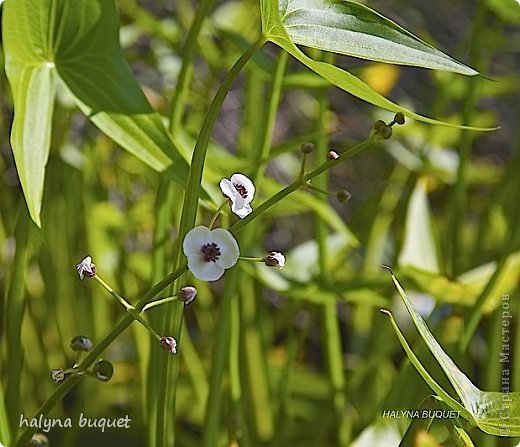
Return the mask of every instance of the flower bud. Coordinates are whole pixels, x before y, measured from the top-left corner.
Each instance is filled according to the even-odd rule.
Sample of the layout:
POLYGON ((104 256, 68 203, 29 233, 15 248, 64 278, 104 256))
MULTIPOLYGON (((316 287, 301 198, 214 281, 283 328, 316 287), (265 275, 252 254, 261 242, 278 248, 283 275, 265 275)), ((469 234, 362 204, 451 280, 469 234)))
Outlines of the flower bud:
POLYGON ((104 360, 100 360, 94 365, 93 371, 97 379, 103 382, 107 382, 110 381, 113 375, 114 368, 111 362, 104 360))
POLYGON ((339 203, 343 204, 347 202, 351 199, 352 195, 348 190, 344 189, 337 190, 336 197, 339 203))
POLYGON ((96 274, 96 268, 95 264, 92 263, 92 260, 90 256, 86 256, 79 264, 77 264, 76 268, 80 279, 83 280, 84 276, 91 277, 95 276, 96 274))
POLYGON ((310 142, 307 142, 302 144, 300 149, 303 154, 309 154, 313 152, 314 150, 314 144, 310 142))
POLYGON ((285 265, 285 257, 282 253, 273 251, 270 251, 264 259, 264 263, 268 266, 278 268, 278 269, 282 269, 285 265))
POLYGON ((82 351, 86 352, 91 350, 93 346, 93 343, 87 336, 79 335, 73 338, 70 344, 71 349, 76 352, 81 351, 82 351))
POLYGON ((177 352, 177 343, 174 337, 169 336, 165 336, 160 339, 161 346, 164 350, 168 351, 172 354, 176 354, 177 352))
POLYGON ((405 123, 405 117, 403 113, 401 112, 397 112, 395 116, 393 121, 397 124, 402 125, 405 123))
POLYGON ((47 437, 47 436, 41 433, 37 433, 32 436, 32 437, 28 445, 30 447, 48 447, 49 445, 49 441, 47 437))
POLYGON ((391 137, 392 133, 392 128, 385 123, 385 122, 381 120, 377 120, 373 127, 373 130, 378 139, 388 139, 391 137))
POLYGON ((339 158, 339 154, 336 151, 332 150, 328 152, 327 157, 328 160, 335 160, 339 158))
POLYGON ((52 369, 51 372, 51 376, 52 380, 56 383, 59 383, 63 381, 65 377, 65 373, 64 373, 63 369, 59 368, 55 369, 52 369))
POLYGON ((190 304, 195 298, 196 297, 198 292, 196 288, 192 286, 186 286, 182 288, 181 288, 178 294, 178 299, 186 305, 190 304))

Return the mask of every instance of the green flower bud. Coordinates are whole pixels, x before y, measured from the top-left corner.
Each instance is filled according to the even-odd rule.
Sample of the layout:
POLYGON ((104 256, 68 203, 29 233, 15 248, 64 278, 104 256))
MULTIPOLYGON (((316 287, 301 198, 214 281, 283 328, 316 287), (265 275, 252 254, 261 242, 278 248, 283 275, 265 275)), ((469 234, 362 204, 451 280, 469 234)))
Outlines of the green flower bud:
POLYGON ((378 139, 388 139, 391 137, 392 133, 392 128, 381 120, 379 120, 373 125, 373 130, 375 134, 378 139))
POLYGON ((107 382, 111 380, 113 373, 114 369, 112 364, 108 361, 104 360, 100 360, 94 365, 93 371, 97 379, 103 382, 107 382))
POLYGON ((405 117, 403 113, 401 112, 397 112, 395 116, 393 121, 397 124, 402 125, 405 123, 405 117))
POLYGON ((71 349, 76 352, 81 351, 82 351, 86 352, 91 350, 93 346, 93 343, 87 336, 79 335, 73 338, 70 344, 71 349))
POLYGON ((307 142, 302 144, 300 149, 303 154, 309 154, 313 152, 315 147, 314 148, 314 144, 310 142, 307 142))
POLYGON ((347 202, 351 199, 352 195, 348 190, 344 189, 337 190, 336 197, 338 201, 338 202, 343 204, 347 202))

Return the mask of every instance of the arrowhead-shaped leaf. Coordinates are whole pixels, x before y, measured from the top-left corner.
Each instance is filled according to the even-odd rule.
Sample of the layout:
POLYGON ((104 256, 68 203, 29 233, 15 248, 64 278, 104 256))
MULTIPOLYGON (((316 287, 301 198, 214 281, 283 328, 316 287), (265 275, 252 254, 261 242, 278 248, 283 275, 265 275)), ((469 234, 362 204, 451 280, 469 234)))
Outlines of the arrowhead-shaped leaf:
MULTIPOLYGON (((286 23, 296 11, 288 15, 290 0, 281 0, 279 5, 278 0, 260 0, 262 24, 262 30, 267 39, 281 47, 313 71, 327 80, 332 84, 373 105, 395 112, 401 112, 409 117, 427 123, 474 130, 495 130, 490 128, 481 128, 469 126, 463 126, 432 119, 413 112, 389 100, 375 91, 354 75, 332 64, 312 59, 302 52, 296 45, 301 37, 295 35, 310 34, 312 26, 308 23, 309 29, 303 34, 302 28, 292 36, 291 26, 286 23)), ((335 38, 331 38, 329 42, 330 49, 337 52, 348 54, 342 38, 338 41, 333 42, 335 38), (339 51, 340 46, 343 50, 339 51)), ((373 11, 372 17, 379 27, 388 27, 391 22, 373 11)), ((358 37, 358 56, 363 53, 363 44, 367 36, 360 33, 358 37)), ((314 6, 316 2, 325 2, 320 6, 327 9, 325 5, 332 4, 332 0, 310 0, 314 6)), ((308 21, 314 20, 319 26, 321 19, 319 15, 315 18, 311 15, 307 15, 308 21)), ((403 36, 402 42, 389 40, 388 45, 405 45, 405 40, 403 36)), ((386 61, 396 63, 398 55, 396 51, 392 51, 393 57, 386 61)), ((391 29, 395 33, 398 28, 395 24, 391 29)), ((365 51, 365 57, 370 59, 371 55, 365 51)), ((404 31, 408 40, 412 35, 404 31)), ((300 0, 303 4, 307 4, 305 0, 300 0)), ((362 6, 360 10, 367 14, 362 6)), ((341 26, 348 26, 343 21, 341 26)), ((377 60, 382 60, 381 53, 377 60)), ((355 28, 347 30, 356 32, 355 28)), ((321 45, 316 48, 325 49, 321 45)), ((429 59, 425 52, 424 58, 429 59)), ((446 56, 447 60, 454 61, 446 56)), ((384 40, 380 35, 378 38, 384 40)), ((339 14, 337 10, 334 14, 339 14)), ((428 48, 432 48, 424 44, 428 48)))
POLYGON ((171 178, 184 186, 187 177, 188 165, 177 152, 162 122, 161 116, 153 111, 125 61, 119 45, 119 25, 117 11, 113 0, 9 0, 3 4, 3 35, 7 75, 13 91, 15 114, 11 139, 14 156, 31 217, 39 225, 46 162, 48 162, 56 77, 62 81, 75 99, 79 108, 105 133, 124 148, 158 171, 166 171, 171 178))
POLYGON ((455 60, 370 8, 357 2, 346 0, 289 0, 282 2, 282 21, 289 36, 294 43, 333 52, 357 57, 374 61, 451 71, 467 75, 476 75, 478 72, 455 60))

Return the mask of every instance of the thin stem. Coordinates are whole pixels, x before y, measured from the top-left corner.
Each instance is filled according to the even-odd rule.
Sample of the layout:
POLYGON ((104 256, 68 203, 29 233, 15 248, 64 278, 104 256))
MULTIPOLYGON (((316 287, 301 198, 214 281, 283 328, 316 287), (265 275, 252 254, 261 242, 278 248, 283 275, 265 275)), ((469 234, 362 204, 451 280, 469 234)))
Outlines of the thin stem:
POLYGON ((323 188, 316 186, 310 183, 306 183, 305 186, 305 188, 322 194, 326 196, 331 196, 336 194, 329 191, 328 191, 323 188))
MULTIPOLYGON (((461 267, 461 251, 464 211, 466 206, 468 177, 471 159, 470 160, 473 138, 470 131, 463 130, 457 145, 459 151, 459 163, 456 183, 452 192, 449 213, 450 219, 447 233, 450 237, 446 250, 450 264, 449 275, 454 277, 460 273, 461 267)), ((473 21, 470 54, 470 61, 473 66, 481 68, 481 53, 483 34, 480 30, 485 29, 487 14, 486 0, 477 1, 476 14, 473 21)), ((464 100, 461 122, 469 122, 474 114, 479 92, 478 87, 481 81, 480 77, 476 76, 469 79, 467 91, 464 96, 464 100)))
POLYGON ((179 296, 176 295, 172 296, 161 299, 156 300, 146 304, 139 313, 143 313, 152 308, 161 305, 165 304, 169 302, 176 301, 177 301, 179 296))
POLYGON ((268 199, 259 206, 255 208, 253 212, 230 227, 229 230, 232 234, 237 234, 246 226, 277 203, 303 186, 310 180, 365 149, 374 144, 374 140, 370 137, 368 139, 354 146, 341 154, 339 158, 334 160, 327 160, 311 172, 305 175, 302 179, 298 179, 268 199))
POLYGON ((193 64, 197 52, 198 44, 197 40, 204 21, 214 6, 216 0, 202 0, 199 4, 192 24, 189 30, 182 52, 182 62, 172 103, 172 108, 170 116, 170 126, 169 130, 173 134, 179 130, 180 126, 186 98, 188 93, 193 71, 193 64))
POLYGON ((229 201, 227 200, 223 202, 216 211, 211 220, 208 226, 210 230, 211 229, 212 229, 214 225, 220 214, 229 201))
POLYGON ((239 256, 238 260, 253 262, 265 262, 265 259, 261 257, 251 257, 239 256))
POLYGON ((301 164, 300 171, 298 177, 299 179, 303 179, 304 175, 305 176, 307 161, 308 155, 305 153, 304 152, 301 160, 301 164))
POLYGON ((126 310, 133 309, 133 306, 123 297, 113 290, 111 286, 110 286, 97 274, 92 277, 99 282, 102 286, 104 288, 113 296, 117 299, 126 310))

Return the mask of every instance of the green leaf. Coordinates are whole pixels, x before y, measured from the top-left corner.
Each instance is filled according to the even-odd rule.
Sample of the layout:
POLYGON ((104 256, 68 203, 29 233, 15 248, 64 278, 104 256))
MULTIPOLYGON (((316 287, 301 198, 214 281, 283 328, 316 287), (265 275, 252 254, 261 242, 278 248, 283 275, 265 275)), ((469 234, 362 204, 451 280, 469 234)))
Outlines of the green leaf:
POLYGON ((162 122, 161 116, 154 112, 124 60, 119 43, 119 25, 117 11, 113 0, 15 0, 4 3, 3 34, 7 75, 13 91, 15 114, 11 139, 14 156, 31 217, 39 225, 41 204, 46 163, 48 159, 56 77, 62 81, 75 99, 79 108, 91 119, 93 123, 117 143, 159 172, 166 171, 170 178, 184 186, 187 178, 188 165, 175 148, 162 122))
POLYGON ((463 407, 443 390, 438 385, 420 363, 407 343, 392 317, 389 311, 384 311, 390 318, 397 335, 410 360, 427 383, 440 397, 443 401, 453 409, 461 412, 462 416, 486 433, 501 436, 520 436, 520 393, 485 392, 476 387, 445 352, 430 331, 422 318, 406 295, 404 290, 394 275, 392 274, 393 281, 412 319, 422 338, 450 381, 462 403, 463 407))
POLYGON ((375 61, 456 72, 467 75, 476 75, 478 72, 443 53, 377 12, 366 6, 349 0, 289 0, 283 4, 282 21, 289 36, 294 43, 319 49, 375 61))
POLYGON ((55 85, 55 75, 53 66, 42 61, 33 66, 22 69, 17 76, 12 76, 12 71, 7 72, 10 77, 13 91, 15 114, 11 135, 11 143, 17 170, 31 217, 38 226, 40 226, 40 215, 43 192, 45 168, 49 155, 52 118, 54 105, 55 85))
MULTIPOLYGON (((342 69, 330 64, 310 58, 297 48, 286 28, 279 11, 278 0, 261 0, 262 31, 268 40, 278 45, 313 71, 326 79, 332 84, 373 105, 396 113, 401 112, 407 116, 426 123, 453 127, 463 129, 483 131, 495 130, 497 128, 482 128, 445 122, 426 117, 408 110, 389 100, 375 91, 357 77, 342 69)), ((281 8, 283 12, 287 9, 287 3, 282 2, 281 8)))

